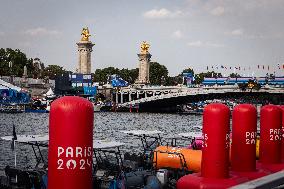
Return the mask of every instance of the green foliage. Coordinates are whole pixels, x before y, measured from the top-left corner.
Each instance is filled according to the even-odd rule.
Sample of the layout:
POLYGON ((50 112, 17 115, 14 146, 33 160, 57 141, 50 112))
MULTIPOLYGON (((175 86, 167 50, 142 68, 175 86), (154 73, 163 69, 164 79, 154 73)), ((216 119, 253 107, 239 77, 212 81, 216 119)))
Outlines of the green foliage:
POLYGON ((26 65, 28 69, 28 74, 31 75, 33 71, 32 60, 33 59, 28 59, 24 53, 23 53, 18 49, 14 50, 9 48, 4 49, 2 47, 0 50, 0 75, 5 76, 7 76, 12 75, 20 77, 23 75, 24 66, 26 65), (10 66, 9 68, 9 64, 10 62, 10 66))
POLYGON ((217 78, 222 77, 222 74, 221 73, 217 73, 213 71, 209 72, 209 71, 205 73, 203 72, 195 75, 195 83, 197 84, 201 84, 204 80, 204 78, 217 78))
POLYGON ((48 65, 48 67, 44 68, 44 69, 43 73, 44 77, 48 77, 50 79, 55 79, 55 77, 63 74, 67 72, 63 67, 56 65, 48 65))
POLYGON ((237 78, 242 77, 237 73, 232 73, 228 76, 232 78, 237 78))
POLYGON ((168 72, 167 68, 163 65, 160 64, 156 62, 151 62, 150 64, 149 77, 151 86, 152 85, 161 85, 162 81, 164 85, 164 83, 165 83, 168 77, 168 72))
POLYGON ((194 74, 194 70, 192 68, 188 68, 186 69, 185 69, 181 72, 184 73, 192 73, 193 76, 194 74))
POLYGON ((131 84, 133 84, 138 76, 138 69, 130 69, 132 70, 126 69, 121 69, 121 70, 117 68, 111 67, 106 67, 108 68, 100 69, 96 69, 95 73, 94 74, 94 81, 97 82, 103 83, 107 83, 109 76, 116 74, 120 76, 120 77, 126 81, 127 81, 131 84))
POLYGON ((180 74, 179 76, 169 77, 166 78, 166 85, 170 86, 174 86, 180 84, 182 84, 183 80, 183 78, 180 74))
POLYGON ((119 72, 119 76, 123 79, 127 81, 132 84, 136 82, 135 81, 137 78, 139 73, 139 69, 138 68, 136 69, 130 69, 132 70, 125 69, 121 69, 119 72))

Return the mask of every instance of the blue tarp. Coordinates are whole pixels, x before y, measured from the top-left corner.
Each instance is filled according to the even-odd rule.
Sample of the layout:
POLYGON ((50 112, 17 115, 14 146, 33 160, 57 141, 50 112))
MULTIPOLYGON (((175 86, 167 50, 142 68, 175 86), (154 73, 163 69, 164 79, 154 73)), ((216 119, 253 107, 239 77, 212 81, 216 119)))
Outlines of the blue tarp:
POLYGON ((84 94, 91 95, 93 96, 97 94, 97 86, 91 87, 84 86, 83 88, 84 92, 84 94))
POLYGON ((125 87, 129 85, 127 81, 123 80, 122 78, 117 75, 112 75, 111 78, 111 85, 114 87, 125 87))
POLYGON ((183 75, 185 79, 187 86, 191 86, 191 85, 195 80, 195 79, 194 75, 190 72, 186 73, 188 72, 184 72, 183 75))
POLYGON ((4 88, 0 89, 0 104, 9 104, 13 103, 20 104, 29 103, 30 101, 30 97, 27 93, 23 92, 19 92, 13 89, 2 89, 4 88))

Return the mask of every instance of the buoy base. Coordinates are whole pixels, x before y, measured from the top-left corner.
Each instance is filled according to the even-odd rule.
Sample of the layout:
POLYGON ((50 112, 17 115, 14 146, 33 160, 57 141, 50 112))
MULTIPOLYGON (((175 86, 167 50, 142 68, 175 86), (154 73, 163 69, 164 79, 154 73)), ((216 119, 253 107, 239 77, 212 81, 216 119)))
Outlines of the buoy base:
POLYGON ((187 175, 179 179, 177 183, 177 189, 223 189, 231 187, 248 181, 248 179, 244 177, 240 177, 235 175, 231 175, 230 173, 230 177, 225 179, 207 178, 201 177, 201 175, 200 173, 197 173, 193 174, 187 175))
POLYGON ((249 172, 242 172, 232 171, 232 174, 237 176, 240 177, 248 178, 248 180, 253 180, 267 175, 271 173, 271 172, 266 170, 260 169, 255 170, 257 171, 249 172))
POLYGON ((284 170, 284 163, 274 164, 265 164, 258 161, 257 161, 256 165, 258 170, 259 169, 260 169, 268 171, 271 173, 274 173, 279 171, 284 170))

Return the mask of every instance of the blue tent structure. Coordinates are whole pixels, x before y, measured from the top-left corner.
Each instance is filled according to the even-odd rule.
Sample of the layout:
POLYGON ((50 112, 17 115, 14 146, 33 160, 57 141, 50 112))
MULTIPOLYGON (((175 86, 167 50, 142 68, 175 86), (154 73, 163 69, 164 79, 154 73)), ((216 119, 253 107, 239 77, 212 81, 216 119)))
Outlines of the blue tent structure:
POLYGON ((0 79, 0 104, 13 104, 11 103, 20 104, 25 104, 30 102, 30 97, 28 93, 22 91, 21 88, 18 87, 4 81, 0 79))
POLYGON ((123 80, 120 76, 116 75, 111 75, 111 79, 110 77, 111 81, 111 85, 114 87, 127 87, 129 85, 127 81, 123 80))
POLYGON ((88 86, 84 86, 83 88, 84 92, 85 95, 89 95, 93 96, 97 94, 97 86, 89 87, 88 86))

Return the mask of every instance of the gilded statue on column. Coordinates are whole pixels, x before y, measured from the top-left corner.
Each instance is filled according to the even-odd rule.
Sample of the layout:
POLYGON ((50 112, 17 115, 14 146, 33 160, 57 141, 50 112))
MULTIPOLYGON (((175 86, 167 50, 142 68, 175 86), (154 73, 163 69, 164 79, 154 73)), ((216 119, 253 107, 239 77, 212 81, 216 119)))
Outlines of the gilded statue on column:
POLYGON ((140 47, 141 49, 141 53, 143 54, 148 53, 149 47, 150 49, 150 44, 145 41, 143 41, 140 47))
POLYGON ((88 27, 84 28, 83 27, 81 34, 82 36, 81 41, 89 41, 89 37, 92 35, 90 35, 88 27))

